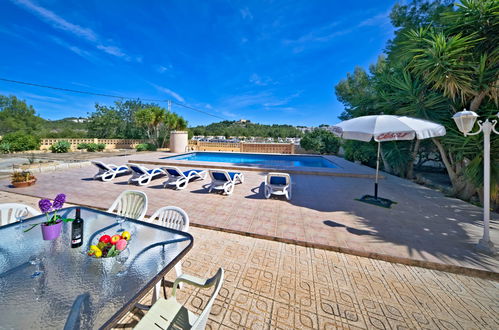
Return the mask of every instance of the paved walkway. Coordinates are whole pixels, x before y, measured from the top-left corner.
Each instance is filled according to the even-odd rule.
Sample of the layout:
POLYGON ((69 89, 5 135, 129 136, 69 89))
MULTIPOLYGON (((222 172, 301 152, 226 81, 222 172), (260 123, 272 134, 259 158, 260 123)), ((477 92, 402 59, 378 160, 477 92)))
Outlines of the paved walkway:
MULTIPOLYGON (((234 194, 228 198, 215 193, 207 194, 207 181, 192 182, 187 189, 180 191, 162 188, 163 179, 155 180, 147 187, 131 187, 126 184, 127 176, 108 183, 91 180, 96 169, 89 167, 39 174, 37 185, 16 190, 9 188, 7 181, 0 181, 0 189, 35 196, 51 197, 60 192, 67 193, 70 202, 103 208, 107 208, 121 191, 128 189, 137 189, 146 192, 149 197, 148 215, 164 205, 174 205, 185 209, 189 215, 192 223, 209 228, 214 228, 305 245, 319 247, 387 260, 416 264, 423 263, 449 270, 463 272, 462 267, 491 272, 497 278, 499 259, 474 252, 473 247, 482 234, 482 212, 480 208, 456 199, 446 197, 441 193, 390 175, 380 183, 380 195, 398 202, 390 210, 359 202, 354 199, 372 192, 372 180, 363 178, 349 178, 293 174, 293 198, 291 202, 276 198, 266 200, 263 196, 264 173, 251 171, 245 172, 246 182, 236 186, 234 194)), ((493 213, 491 239, 499 245, 499 216, 493 213)), ((150 153, 140 156, 145 159, 158 159, 164 153, 150 153)), ((129 157, 118 157, 107 159, 119 164, 125 163, 129 157)))
MULTIPOLYGON (((226 272, 224 284, 214 305, 206 329, 396 329, 499 329, 499 282, 387 262, 345 254, 199 228, 191 227, 190 231, 195 239, 193 248, 182 261, 183 272, 200 277, 210 277, 218 267, 223 267, 226 272)), ((184 286, 179 292, 178 300, 197 314, 205 304, 211 291, 184 286)), ((0 201, 5 202, 22 202, 36 207, 37 199, 9 193, 0 192, 0 201)), ((135 309, 119 323, 119 328, 132 328, 143 314, 135 309)), ((171 282, 174 278, 174 270, 167 277, 171 282)), ((150 294, 142 302, 147 304, 150 300, 150 294)), ((169 288, 167 294, 172 294, 169 288)))

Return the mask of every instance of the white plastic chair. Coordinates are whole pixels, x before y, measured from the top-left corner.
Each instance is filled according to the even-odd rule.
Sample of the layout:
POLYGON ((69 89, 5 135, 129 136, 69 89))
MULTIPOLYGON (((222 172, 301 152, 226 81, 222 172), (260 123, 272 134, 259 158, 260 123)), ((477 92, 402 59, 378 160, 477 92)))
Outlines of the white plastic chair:
POLYGON ((150 183, 152 179, 156 178, 158 176, 166 175, 166 173, 160 168, 149 169, 142 165, 130 163, 127 165, 132 172, 132 177, 128 181, 128 183, 136 183, 141 186, 146 185, 150 183))
POLYGON ((41 214, 40 212, 30 206, 18 203, 5 203, 0 205, 0 226, 6 225, 17 221, 18 217, 23 216, 36 216, 41 214))
POLYGON ((291 178, 289 174, 285 173, 270 173, 266 176, 264 192, 266 199, 270 198, 271 194, 280 195, 284 195, 289 201, 291 198, 291 178))
POLYGON ((209 170, 210 178, 211 176, 212 181, 209 188, 209 193, 214 189, 219 190, 223 190, 225 194, 230 195, 232 194, 236 183, 244 183, 244 177, 243 173, 239 172, 229 172, 225 170, 209 170))
POLYGON ((106 164, 100 161, 91 161, 92 164, 98 168, 98 173, 93 176, 94 180, 99 179, 106 182, 107 181, 111 181, 117 176, 131 173, 129 168, 125 165, 121 166, 119 166, 112 164, 106 164))
POLYGON ((224 272, 223 268, 219 268, 215 276, 207 280, 184 274, 176 279, 173 286, 172 296, 167 299, 159 299, 151 308, 140 321, 134 329, 142 330, 161 329, 186 329, 201 330, 205 328, 213 304, 222 286, 224 278, 224 272), (176 287, 181 281, 201 288, 207 288, 215 286, 214 290, 201 314, 198 316, 187 309, 176 300, 176 287))
POLYGON ((186 171, 182 172, 179 168, 172 166, 167 166, 162 168, 168 176, 168 180, 163 183, 164 188, 168 185, 175 185, 177 190, 178 189, 180 190, 185 188, 190 181, 190 180, 198 178, 202 180, 206 179, 207 173, 205 170, 197 170, 193 169, 186 171))
POLYGON ((122 192, 107 211, 107 212, 116 214, 121 216, 139 220, 143 220, 144 217, 147 211, 148 204, 148 200, 147 196, 144 192, 133 190, 127 190, 122 192))
MULTIPOLYGON (((167 206, 159 209, 149 218, 149 222, 158 224, 163 226, 169 228, 181 231, 188 232, 189 230, 189 218, 186 212, 182 209, 178 207, 171 206, 167 206)), ((175 269, 177 277, 182 276, 182 270, 181 263, 179 262, 175 265, 175 269)), ((156 286, 155 290, 156 297, 159 297, 159 293, 161 284, 161 280, 156 286)))

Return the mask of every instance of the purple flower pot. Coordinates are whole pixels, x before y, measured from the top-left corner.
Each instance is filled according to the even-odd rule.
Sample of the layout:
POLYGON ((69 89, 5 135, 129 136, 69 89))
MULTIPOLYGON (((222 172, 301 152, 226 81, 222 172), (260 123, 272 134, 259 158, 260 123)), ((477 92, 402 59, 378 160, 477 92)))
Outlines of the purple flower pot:
POLYGON ((52 225, 47 225, 44 223, 41 224, 41 228, 42 232, 43 240, 53 240, 60 236, 61 231, 63 222, 60 219, 56 224, 52 225))

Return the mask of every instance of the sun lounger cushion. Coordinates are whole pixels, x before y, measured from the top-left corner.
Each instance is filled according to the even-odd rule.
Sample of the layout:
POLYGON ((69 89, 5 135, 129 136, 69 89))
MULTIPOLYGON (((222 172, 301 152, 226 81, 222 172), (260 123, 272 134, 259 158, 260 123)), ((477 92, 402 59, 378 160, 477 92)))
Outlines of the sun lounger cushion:
POLYGON ((135 172, 139 173, 143 173, 143 171, 138 167, 134 166, 130 166, 131 169, 135 172))
POLYGON ((286 179, 285 177, 281 177, 275 176, 277 177, 271 177, 270 180, 270 184, 275 185, 286 185, 286 179))
MULTIPOLYGON (((227 181, 227 180, 226 176, 223 173, 215 172, 213 173, 212 173, 214 178, 216 179, 214 180, 223 181, 227 181)), ((230 173, 229 174, 230 176, 230 173)))
POLYGON ((95 162, 94 165, 101 169, 105 171, 107 171, 110 169, 104 166, 103 165, 103 164, 99 162, 95 162))

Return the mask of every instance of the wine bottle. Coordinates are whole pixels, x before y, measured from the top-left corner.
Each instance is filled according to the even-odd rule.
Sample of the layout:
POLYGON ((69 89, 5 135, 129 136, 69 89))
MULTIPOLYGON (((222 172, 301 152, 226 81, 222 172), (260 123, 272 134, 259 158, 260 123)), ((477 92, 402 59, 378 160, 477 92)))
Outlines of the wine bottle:
POLYGON ((80 208, 76 208, 76 213, 74 221, 72 222, 71 241, 71 247, 74 248, 80 247, 83 243, 83 232, 84 222, 81 216, 80 211, 81 213, 80 208))

